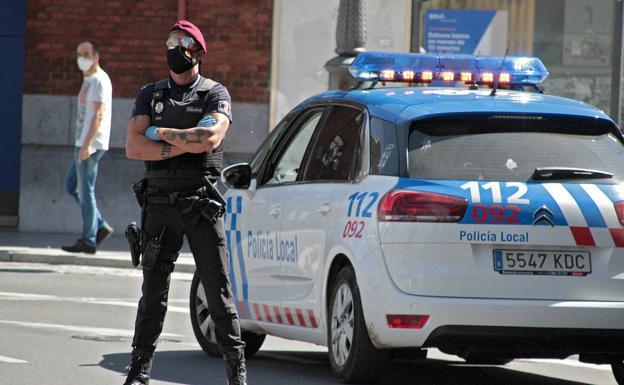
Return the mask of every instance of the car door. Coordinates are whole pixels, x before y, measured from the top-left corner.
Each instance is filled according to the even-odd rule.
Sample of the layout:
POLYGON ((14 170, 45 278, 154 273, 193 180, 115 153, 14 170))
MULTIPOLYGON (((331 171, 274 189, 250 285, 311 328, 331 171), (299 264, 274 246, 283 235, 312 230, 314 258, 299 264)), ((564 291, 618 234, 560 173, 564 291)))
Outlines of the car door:
POLYGON ((272 202, 269 194, 265 194, 263 189, 258 190, 258 172, 267 161, 272 149, 286 130, 290 119, 286 117, 273 131, 262 144, 256 153, 250 164, 252 171, 252 180, 248 189, 228 189, 225 195, 227 203, 227 207, 224 219, 226 242, 230 258, 230 278, 232 290, 240 318, 244 320, 249 319, 257 319, 251 311, 254 303, 280 301, 270 298, 279 298, 281 285, 275 277, 279 274, 279 263, 270 259, 265 251, 262 240, 279 229, 279 218, 270 215, 271 208, 275 206, 276 202, 272 202))
POLYGON ((343 213, 347 193, 352 187, 352 181, 360 163, 360 150, 361 136, 365 113, 361 108, 343 105, 330 106, 310 145, 297 183, 289 187, 287 196, 282 205, 282 219, 278 252, 282 267, 281 271, 283 287, 282 296, 282 305, 285 310, 288 324, 293 326, 317 329, 323 316, 322 307, 322 286, 323 265, 329 249, 336 245, 332 242, 327 244, 327 240, 343 233, 344 221, 339 220, 343 213))
POLYGON ((287 315, 281 308, 280 296, 282 291, 281 274, 281 263, 279 247, 281 237, 279 233, 282 205, 290 196, 289 188, 296 181, 305 150, 323 114, 323 108, 315 108, 303 111, 284 127, 277 127, 284 132, 271 143, 264 144, 259 152, 268 152, 259 167, 256 160, 252 161, 252 173, 257 169, 258 173, 249 188, 242 191, 240 196, 228 197, 228 207, 231 207, 231 215, 243 215, 239 224, 238 218, 229 220, 230 226, 240 227, 241 231, 234 242, 229 239, 228 244, 235 245, 236 249, 233 255, 237 255, 238 266, 234 266, 236 275, 242 279, 242 286, 238 283, 237 291, 239 296, 242 290, 244 301, 243 314, 255 321, 278 324, 287 322, 287 315))

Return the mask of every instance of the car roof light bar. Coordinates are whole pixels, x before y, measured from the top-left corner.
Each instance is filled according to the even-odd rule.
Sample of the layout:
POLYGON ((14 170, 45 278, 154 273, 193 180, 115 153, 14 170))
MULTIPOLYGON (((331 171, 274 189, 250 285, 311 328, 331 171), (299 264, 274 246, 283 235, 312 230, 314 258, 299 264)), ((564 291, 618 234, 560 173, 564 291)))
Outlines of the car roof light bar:
POLYGON ((349 69, 353 77, 360 82, 368 81, 379 82, 431 83, 433 81, 448 83, 459 81, 470 84, 493 86, 496 76, 500 74, 499 85, 531 85, 538 86, 549 74, 546 68, 539 58, 522 56, 506 56, 442 55, 407 53, 375 52, 363 52, 358 54, 349 69))

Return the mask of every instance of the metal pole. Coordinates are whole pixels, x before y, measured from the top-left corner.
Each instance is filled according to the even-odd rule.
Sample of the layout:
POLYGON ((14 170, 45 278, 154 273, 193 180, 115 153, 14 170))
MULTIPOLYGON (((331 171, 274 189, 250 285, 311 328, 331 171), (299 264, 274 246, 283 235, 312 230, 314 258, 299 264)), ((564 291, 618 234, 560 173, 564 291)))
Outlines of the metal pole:
POLYGON ((416 53, 420 52, 421 43, 420 28, 421 28, 420 17, 422 6, 422 0, 412 0, 411 25, 411 33, 410 52, 414 52, 416 53))
POLYGON ((610 113, 613 120, 619 125, 621 124, 622 102, 622 69, 624 49, 624 30, 623 26, 624 20, 624 2, 621 0, 616 0, 615 5, 614 31, 613 40, 613 48, 611 84, 611 104, 610 113))
POLYGON ((348 67, 358 53, 364 51, 364 46, 366 42, 366 23, 365 0, 340 0, 336 33, 336 47, 335 52, 339 55, 331 59, 324 65, 329 73, 329 89, 344 89, 352 86, 356 83, 349 73, 348 67))
POLYGON ((356 56, 358 52, 362 51, 366 41, 365 0, 340 0, 336 33, 336 47, 335 52, 339 55, 356 56))

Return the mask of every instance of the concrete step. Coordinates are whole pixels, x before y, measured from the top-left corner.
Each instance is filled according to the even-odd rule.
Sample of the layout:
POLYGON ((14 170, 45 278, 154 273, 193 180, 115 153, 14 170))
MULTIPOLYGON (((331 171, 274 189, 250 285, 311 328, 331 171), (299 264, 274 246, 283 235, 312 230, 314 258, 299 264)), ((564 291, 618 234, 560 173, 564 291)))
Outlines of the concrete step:
MULTIPOLYGON (((35 233, 28 233, 11 230, 0 230, 0 262, 45 263, 120 268, 130 268, 135 269, 130 262, 130 256, 127 243, 123 236, 117 235, 112 236, 99 248, 96 254, 72 253, 63 251, 60 246, 73 244, 77 237, 67 234, 35 233)), ((194 262, 186 244, 176 263, 176 272, 194 273, 195 269, 194 262)))

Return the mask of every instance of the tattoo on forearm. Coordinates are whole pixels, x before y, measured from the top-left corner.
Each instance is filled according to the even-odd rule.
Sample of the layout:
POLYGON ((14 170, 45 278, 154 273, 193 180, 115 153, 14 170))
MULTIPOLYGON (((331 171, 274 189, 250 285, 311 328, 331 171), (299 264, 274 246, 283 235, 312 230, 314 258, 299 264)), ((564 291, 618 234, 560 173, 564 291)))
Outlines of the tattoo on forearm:
POLYGON ((167 159, 170 157, 171 153, 172 145, 168 143, 164 143, 166 144, 163 144, 161 152, 161 159, 167 159))
POLYGON ((194 132, 168 132, 164 135, 167 140, 174 141, 178 139, 183 141, 187 144, 194 144, 203 143, 203 136, 210 136, 213 134, 205 130, 198 130, 194 132))

